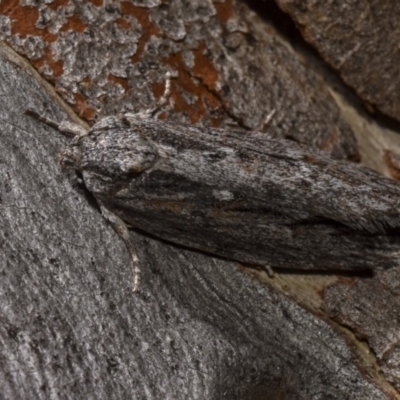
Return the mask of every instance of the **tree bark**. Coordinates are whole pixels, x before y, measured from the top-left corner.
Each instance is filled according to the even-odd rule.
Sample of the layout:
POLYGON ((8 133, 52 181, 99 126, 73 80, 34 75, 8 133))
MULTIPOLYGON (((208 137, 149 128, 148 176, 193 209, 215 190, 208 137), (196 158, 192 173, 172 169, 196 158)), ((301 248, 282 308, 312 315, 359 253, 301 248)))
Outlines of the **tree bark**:
POLYGON ((320 2, 297 0, 276 0, 280 7, 291 16, 298 26, 306 40, 312 43, 327 63, 337 70, 342 78, 371 109, 375 108, 393 118, 399 120, 400 105, 400 84, 398 70, 399 59, 398 40, 400 33, 397 21, 400 13, 400 4, 395 0, 386 1, 372 0, 364 2, 343 1, 339 2, 320 2))
MULTIPOLYGON (((279 274, 271 280, 266 273, 163 242, 132 230, 131 239, 139 256, 143 273, 141 293, 132 294, 133 271, 125 245, 101 215, 91 195, 63 173, 58 166, 59 154, 68 142, 58 132, 24 115, 30 107, 59 120, 67 117, 83 124, 77 115, 90 122, 97 116, 137 110, 153 105, 162 93, 167 69, 175 73, 172 91, 173 109, 160 116, 172 121, 219 126, 260 127, 271 109, 278 111, 268 131, 277 137, 287 138, 326 150, 335 158, 354 160, 360 156, 352 128, 357 135, 361 124, 393 150, 398 140, 386 130, 376 129, 345 87, 331 96, 332 86, 315 55, 289 45, 287 39, 268 18, 262 19, 244 3, 227 1, 138 1, 110 3, 70 1, 57 8, 54 4, 0 5, 2 40, 0 58, 1 127, 0 170, 0 271, 1 354, 0 389, 1 398, 170 399, 397 399, 395 369, 389 367, 385 339, 394 341, 398 323, 392 320, 392 333, 377 343, 368 339, 379 334, 378 308, 386 322, 394 316, 383 312, 382 303, 397 286, 384 281, 397 272, 383 273, 373 277, 279 274), (365 286, 359 304, 349 298, 349 307, 357 308, 357 320, 346 316, 349 309, 337 300, 360 285, 365 286), (376 288, 376 297, 367 296, 372 287, 376 288), (371 331, 365 328, 367 313, 371 331), (26 58, 19 57, 9 45, 26 58)), ((367 141, 359 149, 364 161, 372 166, 383 148, 367 141)))

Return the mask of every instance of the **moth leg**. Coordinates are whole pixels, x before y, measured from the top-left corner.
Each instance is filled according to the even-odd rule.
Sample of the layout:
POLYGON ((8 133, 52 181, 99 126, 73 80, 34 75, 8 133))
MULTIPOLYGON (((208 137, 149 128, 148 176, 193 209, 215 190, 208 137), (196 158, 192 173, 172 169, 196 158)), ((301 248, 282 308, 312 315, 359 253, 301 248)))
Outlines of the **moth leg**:
POLYGON ((255 130, 260 132, 262 131, 270 126, 272 120, 276 113, 276 109, 273 109, 267 116, 263 123, 255 130))
POLYGON ((273 109, 267 116, 265 121, 264 122, 264 126, 269 126, 273 118, 276 113, 276 109, 273 109))
POLYGON ((155 107, 141 111, 137 113, 131 113, 129 112, 122 115, 126 118, 129 122, 129 118, 138 119, 146 119, 153 118, 158 111, 166 104, 170 96, 171 92, 171 75, 169 71, 166 74, 165 87, 164 92, 162 96, 158 101, 155 107))
POLYGON ((270 265, 266 265, 264 266, 265 268, 267 273, 270 278, 274 278, 275 274, 275 273, 270 265))
POLYGON ((25 114, 30 116, 58 130, 63 134, 68 137, 82 137, 88 134, 88 131, 80 125, 72 123, 68 121, 63 121, 59 123, 45 116, 41 115, 32 109, 25 110, 25 114))
POLYGON ((99 202, 102 214, 111 224, 115 230, 123 240, 130 254, 133 263, 134 271, 133 292, 136 293, 139 291, 141 282, 141 272, 138 257, 133 247, 130 239, 129 232, 127 226, 124 221, 117 216, 109 210, 99 202))

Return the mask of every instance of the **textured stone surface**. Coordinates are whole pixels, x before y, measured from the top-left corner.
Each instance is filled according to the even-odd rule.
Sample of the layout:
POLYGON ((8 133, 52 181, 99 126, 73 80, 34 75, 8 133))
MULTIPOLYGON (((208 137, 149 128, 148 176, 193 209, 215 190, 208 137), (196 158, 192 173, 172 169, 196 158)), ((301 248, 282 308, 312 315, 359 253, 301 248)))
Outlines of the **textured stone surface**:
POLYGON ((399 41, 400 37, 400 28, 398 22, 400 14, 400 3, 396 0, 382 1, 378 0, 360 1, 348 0, 338 1, 290 0, 276 0, 280 7, 292 17, 300 29, 305 39, 313 45, 330 65, 338 71, 345 82, 353 88, 360 98, 374 106, 380 111, 398 120, 400 113, 400 80, 398 70, 400 59, 399 41))

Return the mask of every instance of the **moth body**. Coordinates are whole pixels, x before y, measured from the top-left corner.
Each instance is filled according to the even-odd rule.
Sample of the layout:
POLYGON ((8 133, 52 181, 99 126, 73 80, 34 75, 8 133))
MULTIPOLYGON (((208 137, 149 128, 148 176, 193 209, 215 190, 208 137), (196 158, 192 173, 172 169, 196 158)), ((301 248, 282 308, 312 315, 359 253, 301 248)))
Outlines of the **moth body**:
POLYGON ((385 268, 397 265, 400 260, 400 186, 395 182, 367 169, 351 163, 334 160, 324 153, 289 141, 273 139, 265 133, 225 130, 170 124, 164 121, 127 114, 120 117, 108 117, 95 124, 88 133, 73 140, 63 159, 64 165, 70 165, 80 172, 86 186, 103 206, 132 226, 165 240, 233 260, 276 268, 327 270, 348 270, 385 268))

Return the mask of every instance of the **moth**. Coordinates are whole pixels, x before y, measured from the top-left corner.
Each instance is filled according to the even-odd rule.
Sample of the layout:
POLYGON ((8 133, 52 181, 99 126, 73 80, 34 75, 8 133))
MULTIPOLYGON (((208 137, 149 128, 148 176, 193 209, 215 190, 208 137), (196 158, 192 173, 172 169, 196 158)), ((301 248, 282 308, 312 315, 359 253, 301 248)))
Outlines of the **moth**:
MULTIPOLYGON (((113 224, 124 239, 136 265, 135 291, 139 286, 140 270, 135 252, 130 243, 127 224, 161 239, 229 259, 251 264, 279 268, 310 270, 359 270, 388 268, 398 265, 400 258, 400 186, 395 182, 373 171, 350 162, 334 160, 323 152, 291 141, 274 139, 266 133, 219 129, 173 124, 154 118, 152 112, 105 117, 87 131, 70 123, 59 124, 37 115, 41 119, 74 136, 68 148, 62 155, 62 164, 75 169, 98 202, 104 214, 113 224)), ((169 89, 167 80, 167 89, 158 107, 165 102, 169 89)))

